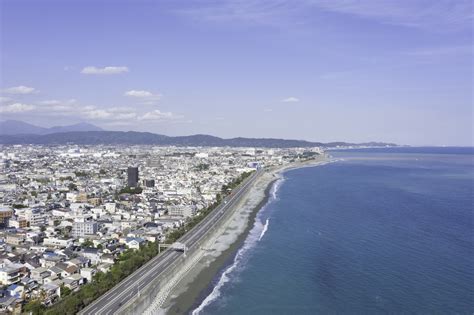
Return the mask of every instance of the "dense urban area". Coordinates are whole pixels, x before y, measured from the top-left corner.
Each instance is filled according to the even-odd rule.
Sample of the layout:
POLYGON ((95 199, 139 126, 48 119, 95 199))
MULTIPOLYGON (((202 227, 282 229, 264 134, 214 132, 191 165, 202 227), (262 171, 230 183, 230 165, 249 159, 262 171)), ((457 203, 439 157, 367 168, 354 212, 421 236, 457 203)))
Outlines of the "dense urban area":
POLYGON ((307 159, 321 153, 319 148, 283 149, 176 147, 131 146, 50 146, 17 145, 2 147, 0 151, 0 277, 0 313, 74 313, 111 288, 158 253, 158 244, 174 242, 219 203, 223 196, 230 193, 244 178, 257 169, 289 163, 296 160, 307 159))

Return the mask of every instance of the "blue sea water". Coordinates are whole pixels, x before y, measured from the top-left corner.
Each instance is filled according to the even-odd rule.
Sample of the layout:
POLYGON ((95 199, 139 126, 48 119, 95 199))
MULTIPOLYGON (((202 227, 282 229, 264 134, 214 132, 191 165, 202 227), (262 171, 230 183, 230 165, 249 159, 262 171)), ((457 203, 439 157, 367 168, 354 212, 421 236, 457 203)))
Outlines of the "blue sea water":
POLYGON ((255 226, 240 251, 215 279, 198 311, 202 314, 371 314, 377 313, 406 314, 474 314, 474 150, 470 148, 403 148, 397 149, 358 150, 330 153, 335 157, 342 160, 322 166, 294 170, 284 173, 285 180, 274 189, 275 196, 258 214, 255 226))

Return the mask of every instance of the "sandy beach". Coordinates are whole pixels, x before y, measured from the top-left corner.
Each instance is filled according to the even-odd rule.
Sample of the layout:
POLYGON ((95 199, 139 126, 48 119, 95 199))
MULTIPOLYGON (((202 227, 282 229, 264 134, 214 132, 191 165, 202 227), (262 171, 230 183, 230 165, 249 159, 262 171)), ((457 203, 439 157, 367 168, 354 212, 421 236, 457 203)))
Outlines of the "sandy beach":
POLYGON ((233 213, 196 253, 188 258, 188 262, 181 272, 177 273, 172 280, 145 313, 150 314, 187 314, 205 304, 212 298, 208 295, 215 296, 219 292, 212 292, 213 288, 209 286, 216 274, 220 272, 224 266, 230 266, 239 250, 244 244, 250 232, 257 224, 262 225, 256 228, 263 230, 263 224, 255 220, 258 212, 268 201, 272 192, 272 186, 283 178, 283 173, 291 169, 321 165, 329 161, 328 157, 320 157, 319 159, 306 162, 294 163, 271 168, 265 171, 255 183, 251 190, 241 200, 235 208, 233 213))

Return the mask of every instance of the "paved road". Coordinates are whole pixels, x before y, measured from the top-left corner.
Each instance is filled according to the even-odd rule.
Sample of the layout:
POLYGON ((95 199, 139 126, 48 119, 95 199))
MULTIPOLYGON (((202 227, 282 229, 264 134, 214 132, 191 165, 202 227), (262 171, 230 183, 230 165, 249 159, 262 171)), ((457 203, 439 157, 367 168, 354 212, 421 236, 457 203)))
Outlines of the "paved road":
MULTIPOLYGON (((116 314, 119 309, 133 298, 149 284, 154 279, 167 272, 167 268, 171 266, 176 259, 180 257, 183 253, 167 249, 164 253, 153 258, 147 263, 96 300, 78 314, 88 314, 93 315, 104 314, 116 314)), ((225 198, 223 203, 205 217, 201 222, 179 239, 179 242, 184 243, 188 249, 193 249, 197 244, 213 226, 217 224, 225 213, 231 209, 249 189, 262 171, 257 171, 248 178, 243 184, 233 191, 232 195, 225 198)))

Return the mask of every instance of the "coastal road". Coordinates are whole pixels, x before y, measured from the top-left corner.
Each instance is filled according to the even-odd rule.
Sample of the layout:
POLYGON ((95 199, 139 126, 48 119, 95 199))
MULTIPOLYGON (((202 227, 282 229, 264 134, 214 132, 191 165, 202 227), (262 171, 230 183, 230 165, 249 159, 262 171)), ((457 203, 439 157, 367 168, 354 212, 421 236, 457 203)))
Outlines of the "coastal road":
MULTIPOLYGON (((93 302, 78 314, 94 315, 101 314, 105 315, 112 314, 116 314, 122 306, 126 304, 139 294, 150 282, 166 273, 168 268, 184 253, 168 249, 160 255, 156 256, 129 276, 123 280, 110 290, 93 302)), ((198 224, 178 240, 178 242, 185 244, 188 249, 193 249, 212 227, 219 223, 224 214, 232 209, 246 193, 258 177, 263 171, 259 170, 254 173, 248 178, 237 188, 233 190, 232 194, 224 199, 223 202, 210 213, 198 224)))

